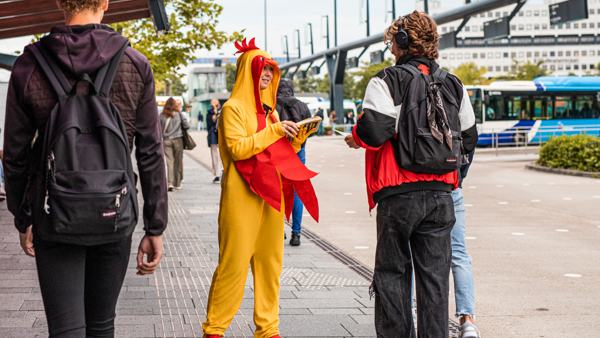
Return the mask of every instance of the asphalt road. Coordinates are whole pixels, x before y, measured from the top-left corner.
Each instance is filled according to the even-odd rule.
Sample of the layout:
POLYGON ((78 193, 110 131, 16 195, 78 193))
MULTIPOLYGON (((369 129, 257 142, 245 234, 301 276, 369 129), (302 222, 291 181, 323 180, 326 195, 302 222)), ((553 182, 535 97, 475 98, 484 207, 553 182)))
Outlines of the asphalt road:
MULTIPOLYGON (((600 180, 526 171, 524 159, 531 161, 531 155, 503 155, 496 157, 481 152, 472 166, 463 187, 467 209, 467 240, 468 252, 473 258, 477 323, 483 337, 599 337, 600 321, 600 180)), ((339 137, 312 137, 307 144, 307 167, 320 173, 313 181, 319 199, 321 218, 318 225, 306 214, 302 224, 342 249, 368 266, 373 267, 376 242, 375 227, 375 210, 370 214, 368 209, 364 172, 364 150, 348 149, 339 137)), ((454 313, 453 294, 451 294, 450 314, 454 313)))

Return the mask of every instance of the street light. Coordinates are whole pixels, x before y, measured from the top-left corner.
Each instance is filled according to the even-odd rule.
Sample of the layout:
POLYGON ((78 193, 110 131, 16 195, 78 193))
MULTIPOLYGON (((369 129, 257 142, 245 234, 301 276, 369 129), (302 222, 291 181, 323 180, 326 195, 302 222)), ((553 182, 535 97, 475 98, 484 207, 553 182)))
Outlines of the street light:
POLYGON ((312 29, 312 25, 311 23, 307 23, 305 27, 305 35, 306 45, 310 44, 311 46, 311 55, 314 54, 314 46, 312 29))
POLYGON ((285 36, 283 36, 281 41, 282 45, 283 53, 286 54, 286 58, 287 62, 290 62, 289 52, 288 45, 288 38, 286 34, 285 36))
POLYGON ((298 29, 294 31, 296 32, 295 39, 297 39, 296 42, 295 40, 298 51, 298 59, 302 58, 301 57, 301 49, 300 34, 300 30, 298 29))
POLYGON ((324 15, 321 19, 321 38, 326 38, 327 48, 328 50, 330 47, 330 42, 329 23, 329 17, 328 15, 324 15))

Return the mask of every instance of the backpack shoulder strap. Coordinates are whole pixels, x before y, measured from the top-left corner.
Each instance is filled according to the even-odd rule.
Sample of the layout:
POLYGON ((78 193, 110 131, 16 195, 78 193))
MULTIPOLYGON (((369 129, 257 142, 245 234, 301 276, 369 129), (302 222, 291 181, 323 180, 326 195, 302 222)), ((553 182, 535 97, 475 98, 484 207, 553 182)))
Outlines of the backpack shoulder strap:
POLYGON ((408 64, 404 64, 399 66, 398 67, 407 71, 412 74, 414 78, 418 77, 421 73, 415 66, 408 64))
POLYGON ((440 67, 434 72, 433 77, 433 78, 443 83, 444 83, 448 74, 449 73, 440 67))
POLYGON ((27 47, 31 51, 50 82, 52 86, 60 98, 67 96, 67 94, 71 92, 72 87, 62 71, 60 69, 53 59, 45 49, 41 43, 36 43, 27 47))
POLYGON ((99 70, 95 80, 94 85, 97 90, 99 95, 106 97, 108 97, 112 84, 121 61, 121 59, 126 49, 130 44, 128 39, 121 48, 115 55, 110 62, 105 65, 99 70))

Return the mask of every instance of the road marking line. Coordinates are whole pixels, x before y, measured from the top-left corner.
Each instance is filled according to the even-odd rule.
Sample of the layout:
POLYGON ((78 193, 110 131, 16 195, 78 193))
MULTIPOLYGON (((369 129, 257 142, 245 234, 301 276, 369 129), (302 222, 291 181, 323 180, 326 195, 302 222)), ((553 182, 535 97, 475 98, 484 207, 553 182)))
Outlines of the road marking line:
POLYGON ((595 198, 600 198, 600 196, 596 195, 591 197, 595 198))
POLYGON ((474 186, 470 186, 467 188, 471 189, 475 189, 478 187, 474 186))
POLYGON ((523 183, 523 186, 530 186, 530 184, 528 183, 523 183))
POLYGON ((507 203, 509 202, 498 202, 498 204, 505 205, 509 204, 507 203))
POLYGON ((477 238, 475 237, 465 237, 465 239, 474 240, 477 238))
POLYGON ((562 199, 564 200, 571 200, 573 199, 569 197, 565 197, 565 198, 562 199))
POLYGON ((346 165, 342 164, 338 166, 343 167, 346 165))
POLYGON ((510 233, 513 235, 519 236, 523 236, 526 234, 524 233, 510 233))
POLYGON ((322 165, 318 165, 315 167, 322 167, 322 165))
POLYGON ((554 182, 550 182, 550 183, 547 184, 549 185, 555 185, 555 183, 554 182))
POLYGON ((354 214, 357 212, 355 211, 347 211, 345 213, 350 214, 354 214))
POLYGON ((541 200, 535 199, 530 201, 536 203, 541 202, 541 200))
POLYGON ((471 207, 474 205, 472 204, 465 204, 465 207, 471 207))
POLYGON ((578 274, 566 274, 563 276, 568 277, 570 277, 577 278, 582 276, 578 274))
POLYGON ((504 185, 496 185, 496 187, 500 188, 504 187, 504 185))
POLYGON ((344 193, 344 195, 352 195, 352 193, 351 192, 348 192, 344 193))
POLYGON ((569 230, 565 229, 556 229, 557 232, 569 232, 569 230))
POLYGON ((353 248, 358 249, 367 249, 370 247, 366 246, 356 246, 353 248))

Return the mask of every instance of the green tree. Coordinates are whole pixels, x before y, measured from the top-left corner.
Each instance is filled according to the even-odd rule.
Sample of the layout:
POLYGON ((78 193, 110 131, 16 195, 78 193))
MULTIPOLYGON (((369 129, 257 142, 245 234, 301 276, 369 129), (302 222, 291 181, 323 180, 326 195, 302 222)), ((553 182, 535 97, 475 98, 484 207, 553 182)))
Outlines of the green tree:
POLYGON ((308 70, 307 75, 304 79, 298 80, 293 80, 295 93, 296 92, 307 93, 317 92, 317 88, 320 82, 320 80, 310 76, 310 70, 309 72, 308 70))
POLYGON ((236 65, 229 63, 224 66, 226 70, 226 87, 227 91, 231 92, 233 89, 235 83, 236 71, 236 65))
POLYGON ((395 61, 391 58, 388 58, 381 63, 376 65, 372 65, 368 62, 363 62, 359 70, 352 73, 352 76, 359 78, 354 88, 353 98, 359 100, 363 100, 367 86, 370 80, 380 71, 385 68, 393 65, 395 61))
POLYGON ((197 57, 193 55, 196 50, 219 48, 224 44, 242 38, 240 32, 235 32, 230 35, 222 31, 217 31, 218 17, 222 14, 223 7, 211 1, 191 0, 166 0, 165 4, 169 13, 170 32, 161 36, 157 35, 151 18, 137 20, 113 24, 111 26, 130 40, 133 47, 147 57, 152 67, 156 81, 160 82, 182 76, 177 72, 197 57))
POLYGON ((483 76, 487 71, 485 67, 478 68, 474 62, 467 62, 469 63, 464 63, 460 65, 455 69, 453 73, 461 80, 463 84, 468 85, 478 85, 486 82, 486 78, 483 76))
POLYGON ((514 59, 513 60, 513 70, 511 70, 505 78, 511 80, 532 80, 538 77, 551 75, 549 71, 542 69, 542 65, 547 61, 541 60, 536 63, 532 63, 529 59, 525 62, 520 62, 514 59))
MULTIPOLYGON (((348 99, 352 100, 356 99, 354 91, 355 91, 355 87, 356 83, 351 73, 346 72, 344 78, 344 99, 348 99)), ((318 83, 316 90, 318 92, 322 92, 329 93, 330 91, 329 76, 327 73, 318 83)))

